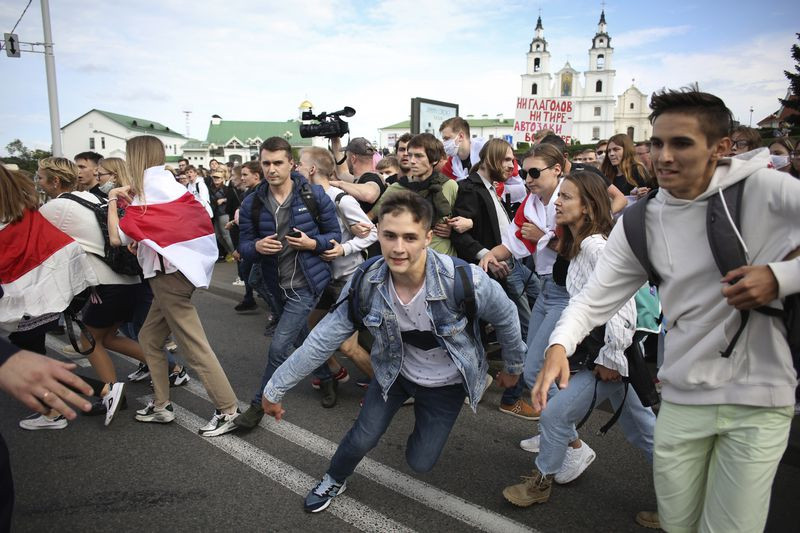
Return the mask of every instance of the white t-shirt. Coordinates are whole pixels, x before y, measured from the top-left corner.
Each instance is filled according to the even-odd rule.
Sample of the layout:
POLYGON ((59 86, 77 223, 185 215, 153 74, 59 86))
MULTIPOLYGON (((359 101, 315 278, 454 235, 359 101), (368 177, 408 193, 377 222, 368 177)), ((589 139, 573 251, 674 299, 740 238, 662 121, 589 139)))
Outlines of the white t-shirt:
MULTIPOLYGON (((439 387, 457 384, 462 382, 462 377, 458 369, 447 351, 439 346, 428 349, 423 349, 405 342, 403 346, 404 354, 401 366, 400 373, 407 379, 419 385, 427 387, 439 387)), ((425 286, 420 289, 408 303, 403 303, 397 294, 390 275, 389 282, 392 308, 397 318, 399 328, 401 332, 414 331, 426 332, 433 331, 433 324, 427 312, 427 306, 425 286)))

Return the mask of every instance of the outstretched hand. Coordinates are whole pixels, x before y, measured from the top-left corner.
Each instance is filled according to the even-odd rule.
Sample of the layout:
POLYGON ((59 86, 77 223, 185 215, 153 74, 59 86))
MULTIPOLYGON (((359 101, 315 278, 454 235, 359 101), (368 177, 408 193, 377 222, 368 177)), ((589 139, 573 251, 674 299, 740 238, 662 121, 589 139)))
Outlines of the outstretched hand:
POLYGON ((52 408, 71 420, 76 419, 76 412, 66 404, 68 403, 88 413, 92 405, 70 388, 86 395, 92 395, 92 388, 72 372, 77 365, 58 361, 26 350, 21 350, 9 358, 0 368, 0 388, 30 408, 42 414, 47 414, 52 408))
POLYGON ((272 403, 264 396, 262 399, 262 407, 265 413, 266 414, 273 417, 278 421, 280 421, 285 413, 285 410, 282 408, 281 403, 272 403))
POLYGON ((548 390, 553 383, 557 381, 559 388, 563 389, 568 386, 570 373, 568 360, 566 352, 563 346, 556 344, 548 348, 545 354, 545 359, 544 364, 537 377, 536 382, 531 392, 531 398, 534 409, 540 411, 546 407, 548 390))

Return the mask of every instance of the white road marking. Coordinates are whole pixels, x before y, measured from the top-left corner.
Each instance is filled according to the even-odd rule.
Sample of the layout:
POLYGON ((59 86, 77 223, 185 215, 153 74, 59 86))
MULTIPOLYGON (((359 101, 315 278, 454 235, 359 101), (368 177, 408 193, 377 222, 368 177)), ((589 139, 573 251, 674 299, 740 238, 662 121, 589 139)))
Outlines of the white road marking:
MULTIPOLYGON (((424 482, 411 477, 391 467, 382 464, 366 456, 358 466, 355 472, 396 492, 421 503, 431 509, 449 516, 479 530, 490 532, 509 533, 517 532, 542 533, 537 530, 424 482)), ((277 422, 266 416, 259 425, 272 433, 327 459, 331 458, 335 452, 337 444, 284 420, 277 422)), ((203 387, 194 376, 191 381, 181 388, 207 401, 211 401, 203 387)), ((60 353, 60 349, 69 343, 62 343, 48 336, 47 346, 60 353)), ((88 361, 84 358, 71 360, 82 367, 90 366, 88 361)), ((304 487, 303 497, 316 481, 312 480, 304 487)), ((249 407, 249 403, 239 401, 239 406, 243 411, 249 407)), ((137 362, 130 358, 114 352, 109 352, 131 362, 137 362)), ((195 426, 203 425, 205 420, 195 426)))
MULTIPOLYGON (((197 436, 203 441, 223 451, 232 457, 300 496, 305 497, 308 492, 318 481, 312 477, 237 437, 229 434, 216 437, 205 438, 197 436)), ((415 531, 350 497, 346 493, 333 499, 326 512, 330 513, 358 529, 368 532, 413 532, 415 531)), ((207 424, 205 420, 173 402, 176 423, 196 435, 197 428, 207 424)), ((144 404, 153 399, 151 395, 139 398, 144 404)))

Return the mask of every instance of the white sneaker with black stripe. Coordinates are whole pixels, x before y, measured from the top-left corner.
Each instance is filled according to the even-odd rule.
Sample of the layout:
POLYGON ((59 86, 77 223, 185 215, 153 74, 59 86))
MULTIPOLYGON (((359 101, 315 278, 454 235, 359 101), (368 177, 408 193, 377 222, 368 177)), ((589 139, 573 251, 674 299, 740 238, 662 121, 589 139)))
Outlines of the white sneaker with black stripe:
POLYGON ((35 413, 19 422, 19 426, 23 429, 29 430, 52 429, 62 429, 66 428, 68 424, 66 419, 63 415, 59 415, 53 418, 50 418, 42 414, 35 413))
POLYGON ((128 375, 128 382, 138 382, 143 380, 150 376, 150 373, 148 365, 144 363, 139 363, 138 367, 135 371, 128 375))
POLYGON ((156 407, 154 402, 149 402, 145 408, 137 411, 135 417, 136 421, 151 423, 160 423, 164 424, 172 422, 175 416, 172 404, 168 403, 163 407, 156 407))
POLYGON ((102 403, 106 410, 104 425, 107 426, 111 423, 114 417, 119 409, 124 398, 125 383, 120 382, 110 384, 109 392, 101 399, 102 403))
POLYGON ((204 426, 199 429, 198 432, 201 436, 208 437, 218 436, 233 431, 236 427, 234 420, 239 416, 240 412, 238 409, 234 414, 223 414, 220 410, 215 410, 214 414, 210 421, 204 426))

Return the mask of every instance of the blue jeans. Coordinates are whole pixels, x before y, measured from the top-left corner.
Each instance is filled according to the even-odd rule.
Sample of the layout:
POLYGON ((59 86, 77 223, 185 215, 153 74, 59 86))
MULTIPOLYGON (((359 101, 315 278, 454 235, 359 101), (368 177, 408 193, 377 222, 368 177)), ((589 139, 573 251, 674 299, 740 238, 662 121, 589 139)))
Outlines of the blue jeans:
MULTIPOLYGON (((583 418, 589 408, 594 393, 596 378, 590 370, 581 370, 570 379, 567 387, 558 391, 549 401, 541 416, 539 424, 540 436, 540 451, 535 462, 538 469, 544 474, 553 474, 559 471, 564 461, 568 444, 579 437, 574 425, 583 418)), ((622 429, 628 442, 641 449, 646 455, 649 462, 653 461, 653 439, 656 417, 652 410, 643 406, 633 388, 630 385, 618 422, 622 429)), ((619 408, 624 394, 624 384, 620 382, 609 382, 597 381, 597 406, 608 398, 615 410, 619 408)))
POLYGON ((253 289, 249 282, 250 273, 252 268, 253 262, 242 257, 237 266, 239 278, 244 281, 245 291, 243 302, 254 302, 253 289))
POLYGON ((505 390, 500 403, 507 405, 514 404, 520 397, 525 386, 533 387, 544 360, 544 352, 549 343, 549 339, 562 312, 569 302, 569 295, 565 287, 560 286, 555 283, 551 275, 545 275, 541 278, 541 289, 531 314, 527 337, 527 349, 523 379, 519 380, 516 386, 505 390))
POLYGON ((534 293, 534 301, 538 295, 539 291, 538 279, 535 275, 531 275, 531 272, 520 260, 512 259, 510 272, 501 285, 502 285, 508 296, 515 305, 517 309, 523 339, 526 339, 531 315, 530 294, 534 293))
MULTIPOLYGON (((119 329, 124 335, 137 342, 139 333, 149 312, 150 307, 153 300, 153 294, 147 279, 141 285, 131 322, 123 323, 119 329)), ((163 350, 166 354, 170 371, 176 366, 177 362, 174 356, 167 350, 163 350)))
POLYGON ((332 459, 327 474, 337 481, 342 482, 348 478, 365 455, 376 446, 388 427, 394 415, 408 397, 414 397, 415 428, 406 443, 406 461, 415 472, 426 472, 431 470, 437 461, 449 436, 450 432, 463 405, 466 394, 463 384, 431 388, 418 385, 399 375, 388 391, 386 402, 382 397, 379 383, 374 378, 368 387, 363 406, 355 423, 342 440, 332 459))
MULTIPOLYGON (((273 313, 278 313, 280 317, 267 353, 267 363, 262 376, 261 384, 251 403, 256 406, 260 406, 264 388, 278 367, 289 357, 296 347, 301 345, 309 333, 308 324, 308 316, 315 306, 319 297, 314 295, 308 287, 291 290, 280 298, 271 298, 281 309, 272 309, 273 313)), ((322 363, 312 374, 323 381, 332 379, 332 375, 326 363, 322 363)))

